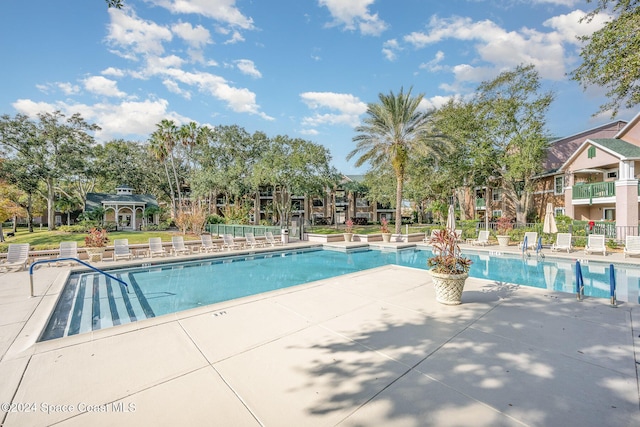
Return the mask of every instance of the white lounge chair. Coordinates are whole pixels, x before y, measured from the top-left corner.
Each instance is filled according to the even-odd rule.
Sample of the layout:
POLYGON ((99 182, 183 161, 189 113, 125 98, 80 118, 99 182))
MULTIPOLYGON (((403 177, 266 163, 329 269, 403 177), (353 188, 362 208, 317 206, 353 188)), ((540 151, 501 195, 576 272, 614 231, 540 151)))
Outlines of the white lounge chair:
POLYGON ((283 245, 285 244, 281 241, 283 240, 276 240, 274 237, 272 232, 265 232, 265 239, 268 245, 269 243, 272 247, 278 245, 283 245))
POLYGON ((249 246, 252 248, 260 247, 264 247, 266 244, 266 242, 262 240, 259 241, 255 239, 255 237, 253 233, 245 233, 245 236, 248 247, 249 246))
MULTIPOLYGON (((74 258, 78 259, 79 258, 77 250, 77 241, 63 241, 60 242, 58 259, 65 258, 74 258)), ((69 264, 69 265, 73 264, 73 261, 57 261, 54 265, 59 266, 65 264, 69 264)))
POLYGON ((26 269, 28 261, 29 251, 30 245, 28 242, 23 244, 9 244, 8 248, 7 259, 0 261, 0 269, 10 270, 14 270, 18 271, 24 269, 26 269))
POLYGON ((211 234, 204 234, 202 235, 201 236, 201 243, 200 252, 215 252, 220 250, 220 249, 217 244, 213 243, 211 234))
POLYGON ((155 237, 153 238, 149 238, 149 254, 152 259, 155 256, 166 256, 167 252, 164 248, 160 237, 155 237))
POLYGON ((572 233, 558 233, 556 237, 556 242, 551 246, 551 250, 555 252, 555 251, 566 250, 568 254, 572 248, 571 240, 572 241, 572 233))
POLYGON ((172 236, 172 250, 175 255, 183 254, 186 255, 190 254, 190 252, 189 248, 185 247, 184 240, 182 236, 172 236))
POLYGON ((535 249, 537 245, 538 236, 538 232, 525 232, 525 234, 523 238, 523 241, 519 243, 519 249, 522 249, 526 241, 526 245, 527 245, 525 249, 535 249))
POLYGON ((487 230, 480 230, 478 234, 478 238, 472 241, 471 242, 472 245, 480 245, 484 246, 489 244, 489 235, 491 233, 487 230))
POLYGON ((624 250, 624 257, 638 255, 640 255, 640 236, 631 236, 627 235, 626 238, 624 250))
POLYGON ((223 234, 223 249, 231 250, 232 249, 241 249, 242 247, 240 244, 235 241, 233 235, 229 234, 223 234))
POLYGON ((456 239, 458 242, 462 242, 462 234, 463 230, 459 229, 456 229, 455 231, 456 239))
POLYGON ((595 252, 602 252, 603 255, 606 255, 606 251, 605 236, 598 234, 592 234, 588 236, 588 241, 586 246, 584 250, 586 255, 595 252))
POLYGON ((432 229, 431 232, 430 236, 427 237, 425 232, 425 237, 423 240, 423 242, 428 243, 432 243, 438 231, 437 229, 432 229))
POLYGON ((113 260, 116 261, 119 259, 124 259, 131 260, 133 257, 133 255, 129 248, 128 239, 114 239, 114 249, 113 260))

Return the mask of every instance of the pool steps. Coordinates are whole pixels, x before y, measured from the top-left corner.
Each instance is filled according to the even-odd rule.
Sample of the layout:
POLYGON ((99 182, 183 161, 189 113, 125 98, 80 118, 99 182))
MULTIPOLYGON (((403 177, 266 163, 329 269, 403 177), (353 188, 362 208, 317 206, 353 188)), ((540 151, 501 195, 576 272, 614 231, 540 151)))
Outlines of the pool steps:
POLYGON ((59 304, 53 313, 46 327, 40 340, 43 341, 88 332, 141 320, 156 316, 141 291, 133 276, 128 273, 117 274, 116 278, 129 282, 133 292, 127 293, 126 288, 120 286, 118 282, 98 273, 90 273, 72 279, 61 295, 59 304))

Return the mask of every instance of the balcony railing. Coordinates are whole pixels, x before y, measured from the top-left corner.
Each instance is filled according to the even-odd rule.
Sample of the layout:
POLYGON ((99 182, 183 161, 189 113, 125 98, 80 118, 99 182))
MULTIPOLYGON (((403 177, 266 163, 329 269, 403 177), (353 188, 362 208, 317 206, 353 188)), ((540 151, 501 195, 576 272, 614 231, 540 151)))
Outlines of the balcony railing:
POLYGON ((486 202, 485 198, 476 198, 475 205, 476 209, 484 209, 486 206, 486 202))
POLYGON ((589 199, 590 203, 594 199, 598 198, 611 197, 615 197, 615 182, 611 181, 609 182, 602 182, 590 184, 577 184, 572 187, 572 196, 574 200, 580 200, 589 199))

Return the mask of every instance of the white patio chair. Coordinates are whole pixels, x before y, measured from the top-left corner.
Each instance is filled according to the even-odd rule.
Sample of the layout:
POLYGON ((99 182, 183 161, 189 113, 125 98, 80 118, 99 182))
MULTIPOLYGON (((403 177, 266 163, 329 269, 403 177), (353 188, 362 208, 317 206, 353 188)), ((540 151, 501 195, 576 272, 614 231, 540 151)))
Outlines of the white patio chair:
POLYGON ((133 257, 133 255, 129 248, 128 239, 114 239, 114 249, 113 260, 116 261, 119 259, 124 259, 131 260, 133 257))
POLYGON ((185 254, 184 255, 190 254, 190 252, 189 248, 185 247, 184 240, 182 236, 172 236, 172 250, 175 255, 185 254))
POLYGON ((588 236, 588 241, 586 246, 584 250, 585 254, 589 254, 595 252, 602 252, 603 255, 606 255, 606 251, 605 236, 598 234, 592 234, 588 236))
POLYGON ((283 240, 276 240, 274 237, 272 232, 265 232, 265 239, 268 245, 269 243, 272 247, 278 245, 283 245, 285 244, 281 241, 283 240))
POLYGON ((229 234, 223 234, 223 249, 231 250, 232 249, 241 249, 242 247, 240 244, 235 241, 233 235, 229 234))
POLYGON ((624 257, 638 255, 640 255, 640 236, 632 236, 628 235, 626 238, 624 250, 624 257))
POLYGON ((456 229, 455 232, 456 237, 456 241, 461 242, 462 242, 462 234, 463 230, 459 229, 456 229))
POLYGON ((166 256, 167 252, 164 248, 160 237, 152 237, 154 238, 149 238, 149 254, 152 259, 155 256, 166 256))
POLYGON ((27 267, 29 253, 30 243, 25 243, 23 244, 9 244, 8 249, 7 258, 0 262, 0 268, 7 270, 14 270, 19 271, 27 267))
POLYGON ((203 252, 215 252, 219 250, 221 250, 220 249, 217 244, 213 243, 211 234, 204 234, 202 235, 201 236, 201 244, 200 251, 203 252))
MULTIPOLYGON (((79 259, 77 248, 77 241, 63 241, 60 242, 58 259, 65 258, 74 258, 79 259)), ((57 261, 54 266, 58 266, 66 264, 72 265, 74 261, 57 261)))
POLYGON ((478 238, 472 241, 471 242, 472 245, 480 245, 484 246, 489 244, 489 238, 490 232, 487 230, 480 230, 478 234, 478 238))
POLYGON ((435 238, 436 234, 438 231, 437 229, 433 229, 432 231, 431 229, 431 233, 429 237, 426 236, 426 232, 425 234, 425 238, 423 240, 424 243, 432 243, 433 239, 435 238))
POLYGON ((261 240, 259 241, 255 239, 255 237, 253 233, 245 233, 245 236, 248 247, 249 246, 252 248, 260 247, 264 247, 266 244, 266 242, 261 240))
POLYGON ((572 233, 558 233, 556 237, 556 242, 552 244, 551 249, 553 252, 562 250, 566 250, 568 254, 572 248, 571 240, 572 241, 572 233))
POLYGON ((525 232, 525 234, 523 238, 523 241, 519 243, 519 249, 522 249, 524 245, 526 240, 527 247, 524 249, 535 249, 537 245, 538 236, 538 232, 525 232))

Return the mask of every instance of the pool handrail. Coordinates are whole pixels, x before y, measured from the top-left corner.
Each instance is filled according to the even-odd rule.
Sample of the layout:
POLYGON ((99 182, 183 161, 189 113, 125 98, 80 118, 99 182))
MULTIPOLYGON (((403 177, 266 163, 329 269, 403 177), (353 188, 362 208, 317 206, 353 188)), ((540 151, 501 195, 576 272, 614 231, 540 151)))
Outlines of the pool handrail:
POLYGON ((74 261, 79 263, 83 265, 120 283, 125 286, 128 294, 129 292, 129 287, 127 283, 120 279, 81 260, 76 258, 68 258, 60 258, 49 260, 39 260, 32 263, 29 269, 30 283, 30 297, 34 297, 33 274, 33 270, 35 265, 54 262, 65 261, 74 261))

